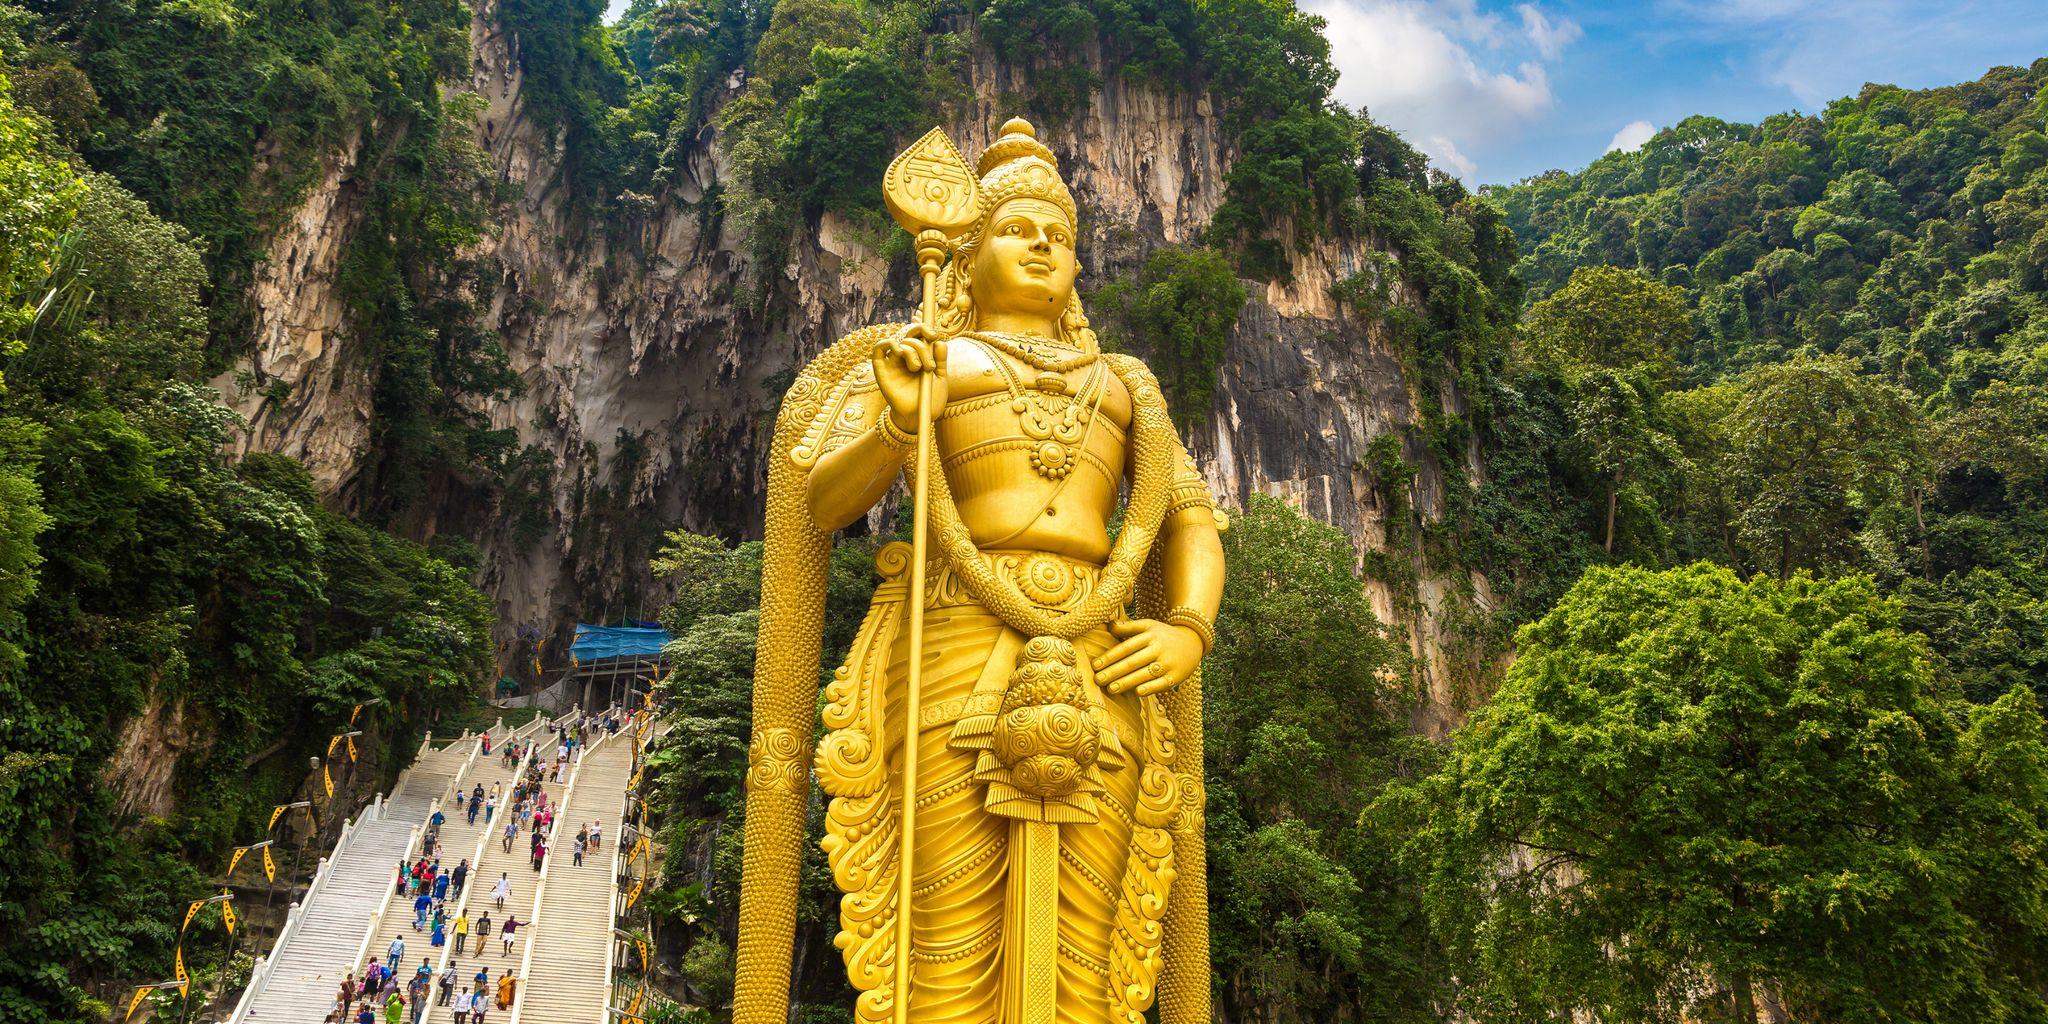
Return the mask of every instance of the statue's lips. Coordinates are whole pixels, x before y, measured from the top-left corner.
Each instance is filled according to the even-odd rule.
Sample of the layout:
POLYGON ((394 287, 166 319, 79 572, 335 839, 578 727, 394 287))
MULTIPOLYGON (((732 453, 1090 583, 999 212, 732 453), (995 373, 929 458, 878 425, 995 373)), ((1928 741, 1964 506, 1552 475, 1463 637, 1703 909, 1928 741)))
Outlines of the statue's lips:
POLYGON ((1048 262, 1037 260, 1022 260, 1019 265, 1028 270, 1044 273, 1050 273, 1053 269, 1052 265, 1048 262))

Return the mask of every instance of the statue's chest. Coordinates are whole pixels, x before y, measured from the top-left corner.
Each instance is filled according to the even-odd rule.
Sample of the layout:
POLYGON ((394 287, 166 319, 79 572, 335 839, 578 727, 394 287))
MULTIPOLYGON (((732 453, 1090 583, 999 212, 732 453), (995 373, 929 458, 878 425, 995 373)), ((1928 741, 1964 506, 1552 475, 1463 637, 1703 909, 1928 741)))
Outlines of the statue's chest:
POLYGON ((965 338, 954 341, 948 359, 948 406, 1001 395, 1036 409, 1062 409, 1074 399, 1105 417, 1120 430, 1127 430, 1133 413, 1130 393, 1101 357, 1072 368, 1047 370, 965 338))
POLYGON ((1122 476, 1124 444, 1131 416, 1131 399, 1123 384, 1100 358, 1072 368, 1041 368, 973 344, 956 348, 948 365, 948 396, 937 439, 949 472, 970 462, 1015 463, 1012 472, 1027 472, 1051 481, 1063 480, 1080 466, 1091 463, 1113 483, 1122 476))

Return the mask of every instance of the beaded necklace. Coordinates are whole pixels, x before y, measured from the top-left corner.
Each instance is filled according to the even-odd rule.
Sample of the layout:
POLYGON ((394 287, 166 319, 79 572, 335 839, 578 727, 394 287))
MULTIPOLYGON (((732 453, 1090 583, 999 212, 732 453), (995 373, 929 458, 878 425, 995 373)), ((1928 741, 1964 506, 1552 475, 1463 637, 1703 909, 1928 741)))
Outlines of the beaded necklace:
POLYGON ((1099 359, 1099 352, 1081 350, 1054 340, 1040 337, 992 332, 973 332, 967 335, 1042 371, 1062 373, 1088 365, 1099 359))
MULTIPOLYGON (((1035 382, 1026 387, 1012 368, 1000 358, 991 358, 1011 397, 1010 408, 1017 415, 1021 430, 1031 443, 1030 458, 1034 470, 1045 479, 1063 482, 1080 458, 1106 388, 1107 376, 1094 353, 1077 365, 1094 365, 1073 394, 1063 373, 1002 346, 989 345, 1041 370, 1035 382)), ((976 336, 976 340, 988 343, 988 336, 976 336)))

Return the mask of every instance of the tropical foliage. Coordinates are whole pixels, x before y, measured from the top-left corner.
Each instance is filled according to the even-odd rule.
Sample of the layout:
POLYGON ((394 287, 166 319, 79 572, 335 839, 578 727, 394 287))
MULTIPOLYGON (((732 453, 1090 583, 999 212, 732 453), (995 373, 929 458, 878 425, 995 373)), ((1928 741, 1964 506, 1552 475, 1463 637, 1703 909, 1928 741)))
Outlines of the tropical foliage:
POLYGON ((1756 1021, 1760 1005, 1798 1021, 2031 1021, 2048 1011, 2039 948, 2048 894, 2039 845, 2048 826, 2048 746, 2033 692, 2018 687, 1988 704, 1971 705, 1937 679, 1923 639, 1904 628, 1900 602, 1880 596, 1868 577, 1740 580, 1731 570, 1702 564, 1661 572, 1632 567, 1589 571, 1548 615, 1519 634, 1519 657, 1496 696, 1457 736, 1440 773, 1375 805, 1367 826, 1406 836, 1435 932, 1449 949, 1459 1008, 1477 1020, 1756 1021))
MULTIPOLYGON (((3 76, 0 83, 0 374, 0 844, 11 852, 0 882, 0 1021, 83 1021, 103 1015, 87 986, 110 979, 166 977, 182 900, 207 892, 232 843, 260 836, 272 804, 291 799, 314 756, 355 704, 381 699, 364 742, 379 763, 429 711, 464 705, 490 664, 489 606, 458 569, 321 507, 304 467, 278 456, 228 457, 240 420, 201 379, 206 359, 206 257, 187 229, 160 219, 111 175, 82 171, 51 121, 21 109, 3 76)), ((212 943, 192 965, 207 972, 220 947, 212 943)))
MULTIPOLYGON (((1591 481, 1609 473, 1607 547, 1619 558, 1655 564, 1702 558, 1783 579, 1798 570, 1871 573, 1976 697, 1994 699, 2015 681, 2048 679, 2048 464, 2041 461, 2048 412, 2048 262, 2048 59, 1953 87, 1915 92, 1874 85, 1816 115, 1779 115, 1754 126, 1691 117, 1632 152, 1610 153, 1576 175, 1554 172, 1496 193, 1524 249, 1517 269, 1538 301, 1523 325, 1531 355, 1517 388, 1542 400, 1530 428, 1581 438, 1551 470, 1565 491, 1598 495, 1591 481), (1561 346, 1610 346, 1614 370, 1638 383, 1583 417, 1583 376, 1543 358, 1561 346), (1678 300, 1689 323, 1673 325, 1678 300)), ((1598 506, 1559 502, 1590 533, 1600 533, 1598 506)))

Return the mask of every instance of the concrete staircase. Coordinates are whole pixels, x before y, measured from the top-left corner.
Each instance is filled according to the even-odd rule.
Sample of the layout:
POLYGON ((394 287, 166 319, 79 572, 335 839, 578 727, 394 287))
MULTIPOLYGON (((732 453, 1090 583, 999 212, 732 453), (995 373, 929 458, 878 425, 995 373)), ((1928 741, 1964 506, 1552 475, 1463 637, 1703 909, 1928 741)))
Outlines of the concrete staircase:
MULTIPOLYGON (((530 868, 530 830, 522 825, 507 848, 503 840, 503 829, 514 810, 502 805, 487 827, 481 817, 473 829, 462 819, 451 819, 443 829, 444 857, 469 858, 474 874, 456 907, 468 914, 473 928, 466 953, 455 955, 452 937, 448 946, 434 951, 437 976, 452 963, 456 968, 456 994, 473 985, 479 968, 488 970, 486 997, 495 1004, 495 984, 507 969, 517 970, 521 962, 521 950, 534 933, 524 925, 531 916, 534 894, 540 876, 530 868), (518 941, 510 955, 501 952, 500 930, 508 913, 516 915, 522 926, 515 934, 518 941), (494 888, 502 875, 511 885, 503 909, 495 905, 494 888), (475 930, 485 912, 490 914, 490 934, 475 930)), ((495 782, 500 788, 500 803, 506 805, 526 762, 506 770, 501 759, 493 757, 488 766, 489 777, 480 778, 487 793, 495 782)), ((543 765, 553 760, 554 746, 543 727, 530 734, 538 739, 531 757, 543 765)), ((567 785, 546 782, 544 774, 542 786, 551 807, 558 807, 567 785)), ((430 1005, 423 1021, 453 1021, 448 1007, 430 1005)))
MULTIPOLYGON (((442 870, 451 871, 464 857, 474 862, 475 837, 484 827, 481 818, 474 828, 453 808, 456 787, 468 789, 481 780, 487 792, 495 781, 508 793, 514 769, 505 769, 498 752, 505 737, 494 736, 492 755, 465 756, 451 771, 441 761, 424 762, 388 804, 415 813, 423 824, 437 807, 447 816, 440 833, 442 870)), ((393 965, 399 976, 401 992, 422 960, 440 969, 443 949, 432 947, 429 930, 413 931, 412 897, 397 895, 395 873, 402 866, 395 860, 387 872, 387 900, 373 917, 364 921, 371 929, 357 963, 358 974, 371 957, 389 965, 388 951, 394 939, 403 937, 405 948, 404 963, 393 965)), ((546 728, 543 722, 534 722, 510 737, 522 740, 546 728)), ((418 841, 405 855, 408 862, 419 857, 418 841)), ((452 931, 447 942, 453 943, 452 931)))
POLYGON ((530 933, 523 931, 525 950, 517 998, 509 1024, 605 1024, 611 988, 612 932, 617 891, 614 865, 625 811, 625 788, 631 774, 631 739, 623 729, 618 735, 593 742, 573 775, 563 809, 554 822, 558 848, 549 854, 532 906, 533 921, 530 933), (573 864, 573 836, 582 825, 597 819, 603 823, 603 846, 579 866, 573 864))
MULTIPOLYGON (((448 747, 423 749, 389 798, 381 797, 346 826, 331 855, 323 859, 304 900, 293 908, 271 952, 260 961, 230 1019, 234 1022, 318 1022, 325 1017, 344 975, 361 967, 384 923, 410 928, 410 914, 387 923, 397 864, 414 850, 431 810, 471 765, 479 740, 467 736, 448 747)), ((507 737, 501 727, 493 732, 494 747, 507 737)), ((536 722, 524 731, 543 728, 536 722)))

